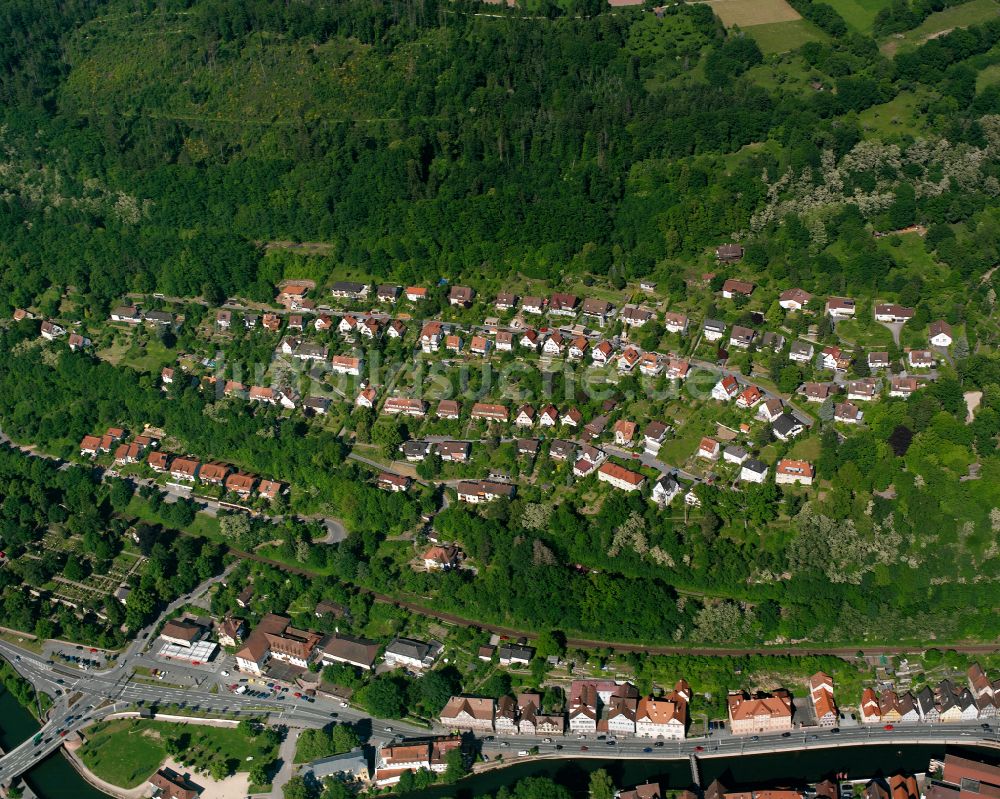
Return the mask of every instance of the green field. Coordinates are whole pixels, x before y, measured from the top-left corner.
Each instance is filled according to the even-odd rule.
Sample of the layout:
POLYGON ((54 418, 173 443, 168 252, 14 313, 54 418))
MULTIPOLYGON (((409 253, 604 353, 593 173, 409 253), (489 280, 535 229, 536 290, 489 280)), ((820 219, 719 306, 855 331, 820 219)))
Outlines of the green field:
MULTIPOLYGON (((192 535, 223 543, 227 543, 221 534, 218 518, 204 512, 197 512, 194 522, 183 531, 192 535)), ((165 523, 161 517, 155 513, 147 501, 135 494, 126 509, 124 515, 133 517, 154 525, 159 524, 164 526, 165 523)))
POLYGON ((829 4, 840 14, 849 25, 859 32, 870 33, 873 21, 878 11, 890 5, 890 0, 828 0, 829 4))
POLYGON ((194 769, 201 769, 220 759, 228 764, 231 772, 248 770, 248 757, 270 759, 274 753, 272 749, 263 749, 256 741, 234 728, 205 726, 153 721, 117 720, 96 725, 88 732, 87 741, 78 752, 85 765, 101 779, 124 788, 133 788, 142 784, 167 758, 167 740, 173 738, 187 744, 185 759, 194 769))
POLYGON ((877 133, 889 137, 922 133, 926 126, 921 110, 926 99, 926 95, 922 91, 918 92, 907 90, 901 92, 889 102, 872 106, 859 114, 858 119, 864 130, 877 133))
POLYGON ((883 52, 888 55, 893 55, 903 49, 911 49, 927 40, 959 27, 965 27, 983 22, 1000 14, 1000 4, 995 0, 969 0, 971 1, 931 14, 917 27, 909 31, 889 37, 882 45, 883 52))
POLYGON ((810 41, 826 41, 828 37, 813 24, 804 19, 798 20, 754 25, 745 29, 747 33, 751 35, 765 54, 770 54, 788 52, 798 48, 810 41))

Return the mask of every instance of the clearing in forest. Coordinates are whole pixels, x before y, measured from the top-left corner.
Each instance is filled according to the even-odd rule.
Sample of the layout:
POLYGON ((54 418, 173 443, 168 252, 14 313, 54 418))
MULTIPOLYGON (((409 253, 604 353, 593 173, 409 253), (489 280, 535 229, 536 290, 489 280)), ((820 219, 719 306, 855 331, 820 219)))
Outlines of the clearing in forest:
POLYGON ((757 25, 798 20, 801 16, 784 0, 705 0, 727 28, 735 26, 745 27, 757 25))

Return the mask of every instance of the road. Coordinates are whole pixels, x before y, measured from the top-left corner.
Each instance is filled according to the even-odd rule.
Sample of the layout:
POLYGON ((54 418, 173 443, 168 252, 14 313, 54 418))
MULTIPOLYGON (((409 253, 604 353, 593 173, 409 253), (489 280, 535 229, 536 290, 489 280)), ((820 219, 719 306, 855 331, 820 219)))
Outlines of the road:
POLYGON ((997 729, 983 730, 980 722, 965 724, 917 724, 895 725, 891 731, 879 726, 844 728, 837 733, 817 728, 804 728, 791 731, 786 738, 778 732, 753 736, 712 735, 658 743, 651 739, 632 737, 610 740, 598 739, 597 734, 556 736, 548 744, 542 740, 525 736, 497 736, 493 741, 483 741, 483 753, 493 760, 500 754, 507 762, 519 760, 517 753, 537 745, 540 756, 571 758, 687 759, 692 755, 699 757, 727 757, 822 748, 876 745, 891 745, 936 743, 954 745, 982 744, 1000 749, 1000 734, 997 729))

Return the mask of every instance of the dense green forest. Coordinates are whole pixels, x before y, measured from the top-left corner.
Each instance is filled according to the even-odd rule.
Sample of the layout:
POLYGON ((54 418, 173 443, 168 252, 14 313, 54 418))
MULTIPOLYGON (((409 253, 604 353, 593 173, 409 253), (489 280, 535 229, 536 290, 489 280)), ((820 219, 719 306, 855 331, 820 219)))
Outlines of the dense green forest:
POLYGON ((907 271, 857 237, 858 226, 898 227, 915 222, 942 225, 927 246, 962 279, 991 266, 1000 242, 989 200, 996 192, 995 113, 1000 106, 997 86, 977 90, 975 58, 991 60, 1000 26, 995 20, 940 36, 889 59, 869 37, 849 31, 826 4, 797 3, 828 36, 805 44, 792 56, 832 91, 796 91, 753 78, 764 58, 754 39, 723 27, 704 4, 671 6, 659 18, 640 9, 558 8, 478 12, 475 3, 410 0, 395 3, 147 2, 4 2, 4 27, 15 32, 0 48, 3 166, 0 175, 0 296, 9 306, 29 304, 50 285, 75 287, 83 311, 101 312, 124 288, 217 298, 233 292, 268 300, 276 268, 259 244, 274 240, 323 241, 330 249, 316 269, 354 268, 407 283, 488 272, 553 277, 561 273, 677 276, 677 264, 737 231, 755 234, 750 263, 815 289, 904 288, 907 271), (916 91, 923 97, 919 123, 871 146, 858 115, 868 107, 916 91), (936 149, 920 139, 941 138, 936 149))

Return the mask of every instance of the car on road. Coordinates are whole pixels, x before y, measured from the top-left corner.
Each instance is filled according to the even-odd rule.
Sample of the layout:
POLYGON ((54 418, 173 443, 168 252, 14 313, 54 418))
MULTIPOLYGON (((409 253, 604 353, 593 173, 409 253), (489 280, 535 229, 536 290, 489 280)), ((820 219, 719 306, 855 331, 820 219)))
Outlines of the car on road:
POLYGON ((892 731, 894 729, 894 725, 892 724, 886 724, 883 729, 888 731, 892 731))
POLYGON ((644 747, 642 751, 645 753, 652 753, 653 749, 652 748, 647 746, 648 747, 644 747))
POLYGON ((991 726, 987 723, 985 723, 981 725, 981 729, 985 731, 991 731, 991 726))
POLYGON ((836 727, 830 730, 831 734, 839 734, 840 732, 840 728, 836 727))
POLYGON ((607 740, 606 743, 607 746, 616 746, 617 742, 617 741, 613 740, 607 740))
POLYGON ((339 707, 343 708, 347 708, 348 707, 348 703, 346 702, 340 702, 339 705, 339 707))
POLYGON ((819 737, 817 735, 813 734, 808 736, 808 740, 815 740, 819 737))
POLYGON ((758 735, 752 735, 750 739, 752 742, 756 742, 760 740, 760 736, 758 735))
POLYGON ((519 750, 518 752, 518 756, 528 756, 529 753, 528 750, 519 750))
POLYGON ((700 745, 698 745, 694 747, 694 751, 697 752, 702 752, 704 751, 704 747, 700 745))
POLYGON ((656 741, 654 745, 654 746, 658 748, 662 748, 664 746, 664 742, 662 741, 656 741))
POLYGON ((552 739, 551 737, 547 737, 543 739, 543 743, 550 744, 554 741, 552 739))
POLYGON ((580 751, 583 752, 589 751, 589 747, 585 745, 583 745, 580 747, 580 751))
POLYGON ((221 676, 227 677, 229 676, 229 672, 226 670, 222 670, 221 672, 221 676))
POLYGON ((787 738, 791 737, 791 733, 786 731, 787 732, 782 733, 781 737, 783 738, 787 738))

